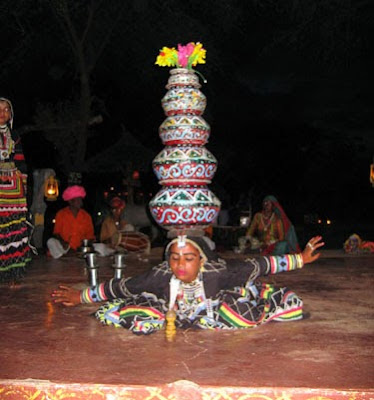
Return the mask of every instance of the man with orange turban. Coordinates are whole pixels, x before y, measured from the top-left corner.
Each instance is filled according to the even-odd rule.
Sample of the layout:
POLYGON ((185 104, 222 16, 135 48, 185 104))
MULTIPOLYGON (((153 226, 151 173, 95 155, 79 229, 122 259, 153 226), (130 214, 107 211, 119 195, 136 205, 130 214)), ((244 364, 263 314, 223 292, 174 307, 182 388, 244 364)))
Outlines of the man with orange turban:
POLYGON ((47 246, 51 254, 54 258, 58 258, 69 251, 69 249, 75 250, 82 245, 83 239, 95 240, 93 222, 91 217, 86 211, 82 209, 83 204, 83 200, 86 196, 86 190, 81 186, 75 185, 69 187, 64 191, 62 196, 65 201, 68 202, 68 206, 57 212, 55 220, 55 224, 53 232, 53 237, 47 241, 47 246))
POLYGON ((118 244, 120 240, 120 236, 119 232, 124 230, 126 225, 126 221, 121 218, 126 205, 125 201, 119 197, 115 197, 111 199, 110 204, 111 214, 106 217, 103 222, 101 227, 100 234, 100 241, 109 245, 114 248, 118 244))
POLYGON ((134 226, 126 222, 123 218, 123 212, 126 206, 126 204, 124 200, 118 197, 113 197, 109 203, 112 213, 105 218, 102 224, 100 234, 100 241, 106 244, 110 249, 119 251, 120 252, 124 250, 131 251, 136 251, 149 253, 151 244, 148 236, 141 232, 136 232, 134 226))

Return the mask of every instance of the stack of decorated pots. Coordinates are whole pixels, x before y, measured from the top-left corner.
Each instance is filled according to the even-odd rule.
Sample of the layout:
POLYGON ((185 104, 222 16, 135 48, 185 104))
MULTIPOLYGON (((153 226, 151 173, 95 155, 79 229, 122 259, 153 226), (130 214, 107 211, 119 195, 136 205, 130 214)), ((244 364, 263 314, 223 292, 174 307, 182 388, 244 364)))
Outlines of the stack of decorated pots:
POLYGON ((159 135, 165 147, 156 157, 153 161, 153 168, 162 188, 150 202, 150 210, 157 223, 165 229, 176 231, 180 233, 192 231, 199 234, 216 220, 220 209, 220 201, 207 186, 211 181, 217 169, 217 160, 205 147, 210 134, 210 127, 202 116, 206 106, 206 97, 200 90, 200 85, 198 77, 192 69, 176 68, 170 71, 170 77, 166 86, 168 90, 162 100, 162 104, 166 117, 159 129, 159 135))

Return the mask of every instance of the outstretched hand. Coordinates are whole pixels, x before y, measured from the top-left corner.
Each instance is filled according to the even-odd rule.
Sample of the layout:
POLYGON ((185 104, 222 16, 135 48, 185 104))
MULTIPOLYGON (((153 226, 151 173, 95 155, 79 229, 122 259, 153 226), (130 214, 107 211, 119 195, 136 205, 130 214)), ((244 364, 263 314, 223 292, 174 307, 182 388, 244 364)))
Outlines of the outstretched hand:
POLYGON ((54 299, 55 304, 56 303, 61 303, 65 306, 73 306, 77 305, 81 303, 80 292, 80 290, 74 289, 70 287, 61 285, 58 289, 53 291, 51 295, 54 299))
POLYGON ((310 239, 304 249, 302 253, 304 264, 312 263, 320 257, 320 253, 313 254, 315 250, 323 246, 324 246, 325 243, 320 240, 322 240, 322 236, 315 236, 310 239))

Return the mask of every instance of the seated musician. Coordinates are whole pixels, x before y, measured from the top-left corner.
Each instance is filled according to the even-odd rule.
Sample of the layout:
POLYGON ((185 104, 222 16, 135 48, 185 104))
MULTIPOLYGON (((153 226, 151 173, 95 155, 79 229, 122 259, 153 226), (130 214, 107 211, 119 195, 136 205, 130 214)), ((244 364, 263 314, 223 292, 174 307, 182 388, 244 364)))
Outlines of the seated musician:
POLYGON ((144 251, 148 252, 150 248, 150 241, 147 235, 140 232, 135 232, 134 227, 126 222, 122 217, 126 204, 124 200, 118 197, 114 197, 110 202, 111 213, 104 220, 101 227, 100 236, 100 241, 108 245, 109 247, 118 251, 144 251))

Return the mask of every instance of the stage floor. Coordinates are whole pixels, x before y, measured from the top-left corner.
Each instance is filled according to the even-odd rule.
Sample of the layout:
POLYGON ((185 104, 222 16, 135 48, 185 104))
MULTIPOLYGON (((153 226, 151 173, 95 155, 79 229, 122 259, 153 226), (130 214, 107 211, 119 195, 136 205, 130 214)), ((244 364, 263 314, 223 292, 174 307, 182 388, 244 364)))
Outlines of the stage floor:
MULTIPOLYGON (((279 399, 307 399, 328 398, 365 399, 374 398, 374 334, 374 256, 345 256, 342 252, 325 250, 320 260, 300 270, 267 277, 264 281, 292 288, 303 300, 308 318, 301 321, 282 323, 273 322, 252 330, 220 331, 178 330, 176 338, 173 342, 167 342, 163 331, 147 336, 137 336, 121 328, 102 326, 92 315, 99 305, 93 304, 67 308, 53 303, 50 294, 61 282, 81 289, 88 282, 84 260, 75 256, 54 260, 45 256, 36 256, 20 287, 13 290, 2 284, 0 288, 1 343, 0 360, 0 399, 131 399, 217 399, 241 399, 256 398, 279 399)), ((132 276, 149 268, 161 259, 163 249, 155 248, 147 258, 134 255, 128 256, 126 275, 132 276)), ((99 258, 99 280, 112 277, 111 258, 99 258)), ((221 255, 226 258, 244 257, 228 251, 221 255)))

